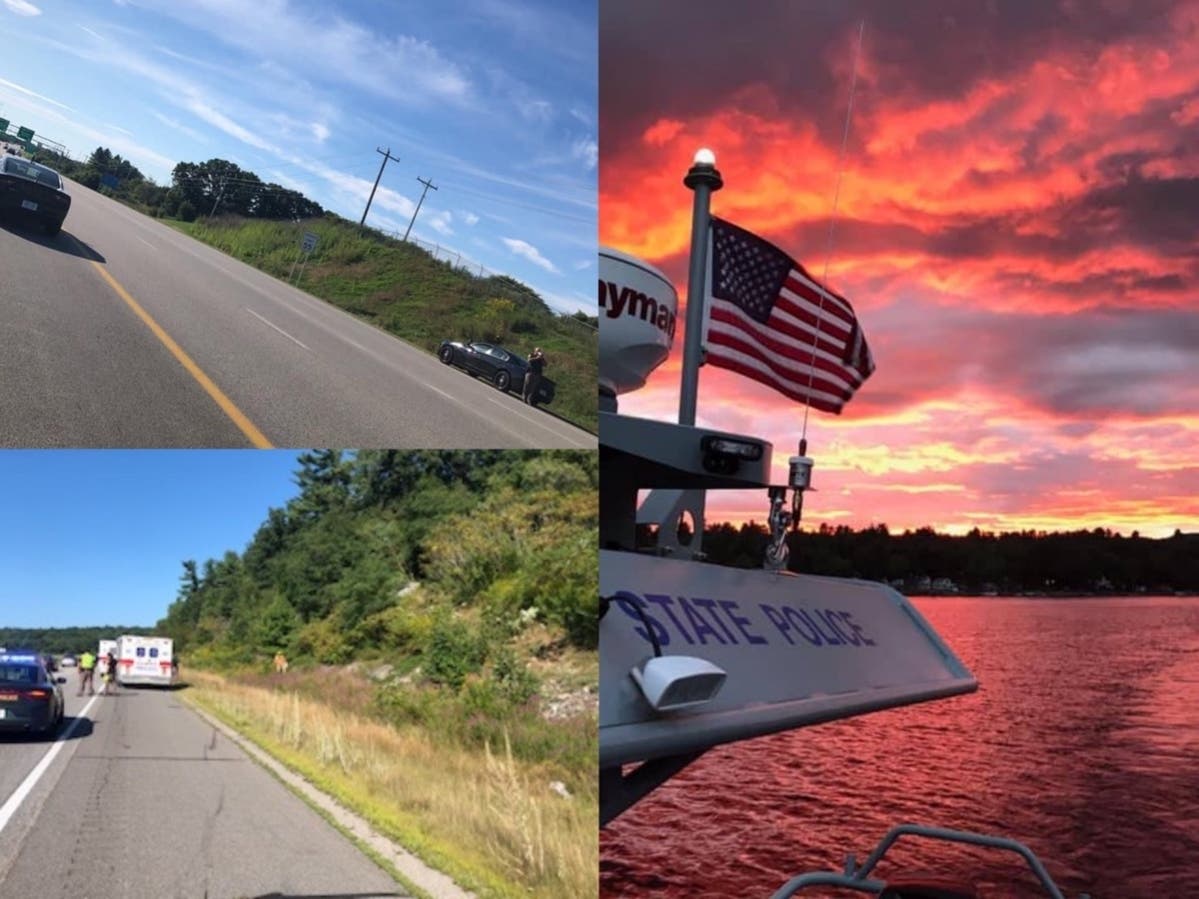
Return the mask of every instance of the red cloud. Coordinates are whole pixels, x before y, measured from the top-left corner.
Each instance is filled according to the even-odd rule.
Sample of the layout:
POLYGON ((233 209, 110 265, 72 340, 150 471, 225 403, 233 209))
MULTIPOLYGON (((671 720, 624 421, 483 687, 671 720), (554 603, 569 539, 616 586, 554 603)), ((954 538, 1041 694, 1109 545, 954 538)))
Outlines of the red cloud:
MULTIPOLYGON (((1167 29, 1141 19, 1104 40, 1028 40, 1005 64, 932 91, 908 75, 917 54, 950 51, 888 33, 865 46, 831 257, 826 245, 839 157, 840 129, 828 126, 847 94, 849 70, 840 40, 824 34, 825 56, 806 59, 815 80, 831 78, 837 89, 805 97, 810 115, 797 115, 793 98, 757 73, 714 95, 711 104, 690 103, 685 86, 672 85, 672 103, 653 108, 652 92, 624 92, 638 108, 613 108, 600 88, 604 122, 644 121, 637 138, 603 145, 600 182, 600 241, 658 263, 684 296, 692 196, 680 182, 698 146, 714 148, 726 184, 713 198, 713 211, 778 243, 852 299, 880 366, 839 419, 812 419, 821 491, 807 503, 812 520, 911 527, 930 524, 948 529, 1101 526, 1169 533, 1199 512, 1199 415, 1199 360, 1187 347, 1199 343, 1195 312, 1199 257, 1194 250, 1194 210, 1199 208, 1199 150, 1189 132, 1199 117, 1199 5, 1181 2, 1169 13, 1167 29)), ((783 457, 792 451, 804 412, 777 395, 726 372, 702 372, 699 417, 708 424, 767 436, 783 457)), ((622 411, 667 419, 675 416, 682 327, 672 356, 641 392, 622 398, 622 411)), ((764 499, 715 504, 716 517, 764 519, 764 499)), ((929 80, 938 77, 932 59, 917 67, 929 80)))

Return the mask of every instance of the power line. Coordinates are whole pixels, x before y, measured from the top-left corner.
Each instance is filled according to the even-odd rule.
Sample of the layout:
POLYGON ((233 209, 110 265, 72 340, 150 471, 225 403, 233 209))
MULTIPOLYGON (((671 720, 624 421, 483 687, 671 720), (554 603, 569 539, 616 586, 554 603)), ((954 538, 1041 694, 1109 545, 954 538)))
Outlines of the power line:
MULTIPOLYGON (((449 185, 455 193, 467 195, 489 201, 495 204, 537 212, 549 216, 588 225, 595 225, 595 218, 550 208, 533 203, 522 202, 508 197, 469 188, 456 183, 449 185)), ((284 163, 280 164, 266 163, 273 170, 290 172, 294 169, 298 169, 315 178, 322 178, 319 172, 314 171, 305 163, 284 163)), ((332 167, 336 163, 344 162, 344 158, 336 157, 326 160, 314 160, 312 165, 332 167)), ((365 164, 356 164, 349 166, 341 166, 340 171, 357 176, 365 164)), ((377 177, 371 193, 372 198, 380 181, 377 177)), ((380 173, 388 160, 384 158, 380 173)), ((528 188, 520 187, 520 191, 528 191, 528 188)), ((394 161, 399 161, 397 157, 391 157, 394 161)), ((360 224, 364 224, 365 214, 360 224)), ((376 149, 381 153, 385 151, 376 149)))
POLYGON ((457 192, 485 199, 503 205, 535 211, 547 215, 594 226, 596 222, 596 217, 587 218, 533 204, 519 202, 512 199, 474 190, 457 185, 450 185, 457 192))
MULTIPOLYGON (((260 188, 263 192, 274 193, 282 191, 304 196, 303 192, 275 182, 231 177, 220 178, 221 184, 238 185, 260 188)), ((208 175, 196 174, 194 175, 176 177, 173 180, 179 183, 199 183, 210 184, 216 181, 208 175)), ((161 187, 166 185, 155 185, 161 187)))

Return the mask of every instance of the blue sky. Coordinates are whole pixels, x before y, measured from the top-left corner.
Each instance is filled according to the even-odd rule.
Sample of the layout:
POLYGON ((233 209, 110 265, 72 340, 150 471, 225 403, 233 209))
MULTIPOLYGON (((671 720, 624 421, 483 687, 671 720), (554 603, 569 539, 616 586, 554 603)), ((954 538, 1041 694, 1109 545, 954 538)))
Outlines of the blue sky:
POLYGON ((280 507, 299 492, 292 479, 298 452, 250 450, 5 450, 0 452, 0 483, 5 484, 5 501, 0 506, 0 625, 18 627, 52 627, 107 624, 153 625, 163 616, 176 595, 184 559, 220 558, 226 550, 243 551, 272 506, 280 507))
POLYGON ((422 191, 418 177, 434 181, 411 233, 492 271, 513 276, 535 288, 558 311, 594 310, 593 269, 596 263, 597 59, 596 0, 191 0, 0 0, 0 116, 67 146, 77 159, 101 145, 121 154, 161 184, 177 162, 223 158, 302 193, 357 222, 383 158, 375 149, 389 147, 400 163, 388 163, 370 212, 370 224, 403 234, 422 191))

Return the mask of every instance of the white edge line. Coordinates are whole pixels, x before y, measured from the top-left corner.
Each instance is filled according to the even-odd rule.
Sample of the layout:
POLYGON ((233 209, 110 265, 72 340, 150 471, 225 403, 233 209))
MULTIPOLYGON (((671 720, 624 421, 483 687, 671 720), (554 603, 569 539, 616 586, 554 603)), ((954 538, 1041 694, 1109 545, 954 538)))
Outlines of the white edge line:
POLYGON ((137 239, 152 249, 159 249, 155 245, 146 240, 140 236, 134 235, 137 239))
POLYGON ((93 697, 73 719, 69 727, 57 737, 53 745, 12 794, 0 809, 0 832, 2 832, 25 799, 32 790, 79 725, 95 702, 99 699, 98 695, 93 697))
POLYGON ((301 347, 311 352, 310 348, 291 335, 248 307, 244 307, 245 311, 257 318, 265 324, 301 347))

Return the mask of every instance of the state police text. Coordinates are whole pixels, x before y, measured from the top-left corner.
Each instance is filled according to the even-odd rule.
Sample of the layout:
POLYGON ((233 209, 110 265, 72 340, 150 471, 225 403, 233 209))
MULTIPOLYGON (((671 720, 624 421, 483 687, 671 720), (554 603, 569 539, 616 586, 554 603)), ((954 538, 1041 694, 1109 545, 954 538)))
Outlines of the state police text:
POLYGON ((649 643, 653 642, 646 625, 653 629, 653 635, 661 646, 669 646, 674 638, 680 638, 688 644, 765 645, 783 640, 792 645, 831 646, 876 646, 875 641, 869 637, 848 611, 835 609, 806 609, 780 604, 755 603, 743 610, 738 600, 686 597, 647 593, 642 596, 628 591, 619 591, 613 597, 614 605, 636 622, 635 632, 649 643), (754 605, 766 620, 753 621, 754 605))

